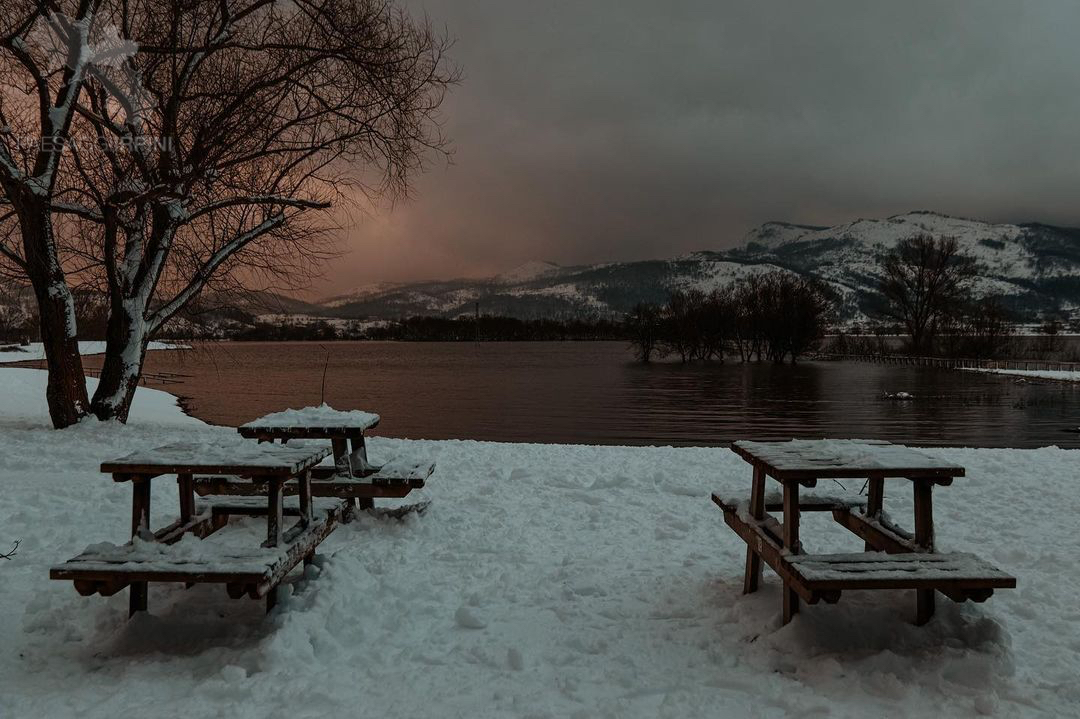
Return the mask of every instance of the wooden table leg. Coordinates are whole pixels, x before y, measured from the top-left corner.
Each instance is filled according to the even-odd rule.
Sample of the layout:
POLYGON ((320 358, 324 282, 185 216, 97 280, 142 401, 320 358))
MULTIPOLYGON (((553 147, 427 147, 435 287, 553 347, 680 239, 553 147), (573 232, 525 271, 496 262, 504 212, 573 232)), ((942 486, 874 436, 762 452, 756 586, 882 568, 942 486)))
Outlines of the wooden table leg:
MULTIPOLYGON (((884 484, 884 477, 880 475, 870 475, 868 479, 868 487, 867 508, 866 513, 868 518, 873 519, 880 518, 883 510, 884 484)), ((875 551, 875 547, 870 542, 866 542, 864 546, 864 551, 875 551)))
MULTIPOLYGON (((933 524, 932 497, 933 482, 929 480, 913 480, 914 492, 915 541, 918 546, 928 552, 934 551, 935 542, 933 524)), ((931 589, 917 591, 917 613, 916 624, 921 626, 927 623, 933 616, 935 609, 935 591, 931 589)))
MULTIPOLYGON (((791 481, 783 483, 783 545, 792 555, 801 553, 799 538, 799 483, 791 481)), ((788 624, 799 610, 799 597, 785 580, 783 591, 783 624, 788 624)))
MULTIPOLYGON (((133 490, 132 516, 131 531, 133 538, 137 536, 144 538, 150 537, 150 489, 151 485, 150 478, 136 475, 131 478, 133 490)), ((133 615, 138 611, 146 611, 148 604, 148 582, 132 582, 129 591, 129 617, 133 615)))
POLYGON ((352 477, 352 470, 347 448, 347 440, 342 437, 335 437, 331 439, 333 454, 337 474, 352 477))
POLYGON ((300 522, 302 526, 307 527, 311 525, 313 519, 311 489, 311 474, 310 470, 306 470, 297 477, 298 485, 300 516, 300 522))
MULTIPOLYGON (((761 520, 764 516, 765 470, 755 465, 753 472, 753 481, 750 502, 750 513, 752 517, 761 520)), ((760 557, 748 543, 746 555, 746 562, 744 578, 744 594, 753 593, 758 589, 762 570, 760 557)))
MULTIPOLYGON (((349 461, 350 468, 353 473, 368 473, 373 469, 368 460, 364 435, 362 433, 349 438, 349 444, 350 448, 349 461)), ((372 509, 375 501, 371 498, 360 498, 358 499, 351 499, 350 503, 363 510, 372 509)))
POLYGON ((267 540, 263 543, 263 547, 278 547, 283 541, 283 487, 285 479, 279 476, 268 477, 267 540))
POLYGON ((179 474, 177 477, 179 495, 180 517, 183 523, 189 523, 195 515, 194 506, 195 508, 193 477, 191 474, 179 474))
POLYGON ((365 438, 363 433, 349 437, 350 456, 350 463, 354 471, 359 471, 366 472, 372 468, 368 460, 365 438))

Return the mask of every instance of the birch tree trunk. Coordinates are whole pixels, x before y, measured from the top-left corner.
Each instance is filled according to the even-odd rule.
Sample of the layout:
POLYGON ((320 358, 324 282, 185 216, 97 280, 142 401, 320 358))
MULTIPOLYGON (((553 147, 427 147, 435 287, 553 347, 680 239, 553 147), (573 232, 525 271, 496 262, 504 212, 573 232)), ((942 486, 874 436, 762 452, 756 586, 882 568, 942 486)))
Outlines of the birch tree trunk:
POLYGON ((23 242, 27 274, 34 290, 39 312, 41 337, 48 368, 46 397, 51 419, 55 428, 63 428, 76 423, 87 414, 89 407, 84 371, 78 345, 74 300, 56 255, 51 214, 47 197, 38 198, 31 192, 26 192, 18 209, 18 216, 23 242))
POLYGON ((98 419, 127 421, 131 404, 140 378, 149 338, 146 325, 143 304, 136 298, 119 298, 113 300, 108 322, 105 357, 97 389, 94 394, 90 410, 98 419))

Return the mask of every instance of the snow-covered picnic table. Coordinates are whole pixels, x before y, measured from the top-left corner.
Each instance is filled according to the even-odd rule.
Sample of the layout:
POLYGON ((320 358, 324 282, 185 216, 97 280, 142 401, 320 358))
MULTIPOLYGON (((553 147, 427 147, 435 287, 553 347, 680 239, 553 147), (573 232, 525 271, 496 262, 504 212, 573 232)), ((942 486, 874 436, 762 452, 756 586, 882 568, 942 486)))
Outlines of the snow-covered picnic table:
POLYGON ((366 431, 379 425, 380 419, 378 414, 358 410, 342 411, 324 404, 317 407, 308 407, 301 409, 289 409, 269 414, 239 427, 238 431, 243 437, 256 439, 260 442, 272 442, 279 439, 283 444, 294 439, 331 439, 335 465, 341 474, 360 475, 370 473, 374 468, 368 461, 364 436, 366 431))
POLYGON ((753 466, 753 483, 749 499, 713 495, 713 500, 724 512, 726 522, 748 543, 743 593, 757 591, 763 559, 784 580, 783 621, 787 624, 798 610, 800 598, 811 605, 822 599, 834 604, 844 589, 916 589, 918 625, 929 621, 934 612, 935 590, 956 601, 986 601, 996 588, 1015 588, 1015 579, 974 555, 939 553, 935 550, 932 502, 933 486, 949 486, 954 478, 966 475, 963 466, 941 461, 915 449, 882 441, 854 440, 794 440, 783 442, 736 441, 731 449, 753 466), (865 541, 865 553, 805 554, 799 537, 800 511, 831 511, 835 520, 865 541), (884 480, 898 478, 909 480, 914 488, 914 535, 893 524, 883 510, 884 480), (819 479, 866 478, 867 494, 799 496, 800 486, 814 488, 819 479), (782 496, 765 495, 766 476, 782 484, 782 496), (767 512, 783 511, 783 524, 767 512))
POLYGON ((140 451, 102 463, 101 470, 118 482, 130 482, 133 490, 131 541, 127 545, 94 544, 78 556, 51 569, 50 578, 73 581, 79 593, 109 595, 130 586, 129 613, 147 609, 147 583, 153 581, 196 583, 201 582, 224 582, 231 597, 266 597, 268 609, 273 606, 274 588, 298 562, 310 561, 318 544, 331 532, 343 507, 341 500, 312 502, 311 470, 329 454, 329 448, 268 446, 248 442, 223 440, 215 443, 182 442, 140 451), (228 474, 236 481, 258 486, 265 499, 240 502, 221 497, 196 504, 194 488, 196 474, 228 474), (163 475, 176 475, 179 494, 179 519, 155 532, 150 529, 151 481, 163 475), (252 546, 246 533, 239 543, 224 530, 231 515, 267 516, 266 540, 259 546, 252 546), (298 485, 298 501, 286 507, 283 490, 287 481, 298 485), (284 514, 296 515, 299 521, 288 529, 283 528, 284 514))
MULTIPOLYGON (((296 439, 330 439, 334 464, 333 468, 316 467, 313 471, 316 495, 339 497, 364 509, 371 509, 375 498, 402 498, 415 489, 422 488, 434 469, 434 462, 413 458, 396 458, 381 465, 373 464, 368 457, 364 433, 380 424, 380 415, 358 410, 342 411, 324 404, 317 407, 284 410, 264 416, 237 428, 242 437, 256 439, 259 443, 279 441, 283 444, 296 439)), ((244 493, 246 488, 219 481, 212 486, 203 485, 197 488, 200 492, 234 494, 244 493)))

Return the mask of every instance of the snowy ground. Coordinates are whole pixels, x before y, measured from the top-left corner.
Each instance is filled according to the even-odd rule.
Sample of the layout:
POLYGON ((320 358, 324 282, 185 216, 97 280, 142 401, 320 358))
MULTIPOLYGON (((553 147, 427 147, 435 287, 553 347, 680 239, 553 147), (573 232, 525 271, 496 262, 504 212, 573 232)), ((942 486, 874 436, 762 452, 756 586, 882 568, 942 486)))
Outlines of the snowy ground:
MULTIPOLYGON (((846 593, 839 605, 806 607, 790 626, 780 627, 778 581, 767 571, 763 591, 749 598, 740 595, 744 547, 707 497, 711 491, 746 492, 750 469, 730 451, 717 448, 629 448, 375 439, 371 455, 377 460, 402 452, 431 454, 439 465, 424 495, 433 502, 427 513, 400 521, 366 516, 333 532, 309 573, 284 589, 278 609, 264 618, 261 602, 229 600, 221 587, 152 586, 149 614, 126 621, 126 596, 81 598, 69 584, 47 580, 48 567, 96 541, 124 541, 131 489, 96 472, 100 460, 173 439, 223 436, 229 429, 208 427, 181 414, 168 394, 140 387, 131 426, 89 422, 62 432, 51 431, 41 406, 42 372, 0 368, 0 549, 21 539, 18 555, 0 563, 0 718, 155 716, 258 717, 774 717, 1076 716, 1080 704, 1080 531, 1080 498, 1075 481, 1080 452, 1059 450, 942 449, 934 454, 967 466, 969 476, 936 493, 937 538, 943 549, 974 551, 1018 577, 1019 589, 999 592, 984 605, 957 605, 940 598, 937 617, 926 628, 913 627, 914 597, 901 593, 846 593)), ((853 536, 815 515, 804 519, 803 540, 813 551, 861 547, 853 536)), ((176 500, 163 481, 156 490, 154 525, 164 523, 176 500)), ((885 501, 895 518, 910 516, 910 496, 898 490, 885 501)))
MULTIPOLYGON (((44 359, 44 349, 42 343, 31 343, 26 346, 14 344, 0 345, 0 364, 44 359)), ((102 341, 79 341, 80 354, 84 356, 104 353, 106 343, 102 341)), ((179 349, 183 346, 170 343, 153 341, 149 343, 148 349, 156 350, 179 349)))
POLYGON ((1029 378, 1049 379, 1054 380, 1080 382, 1080 371, 1038 370, 1000 369, 976 368, 961 368, 967 371, 971 371, 1015 376, 1029 378))

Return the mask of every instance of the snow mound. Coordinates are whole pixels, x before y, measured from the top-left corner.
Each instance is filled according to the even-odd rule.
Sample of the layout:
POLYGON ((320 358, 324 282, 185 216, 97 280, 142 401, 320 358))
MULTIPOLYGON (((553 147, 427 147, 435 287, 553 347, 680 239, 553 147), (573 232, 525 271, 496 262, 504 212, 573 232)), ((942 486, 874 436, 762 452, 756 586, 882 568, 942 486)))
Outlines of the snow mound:
POLYGON ((376 426, 381 419, 378 414, 357 410, 338 410, 324 403, 319 406, 311 406, 300 409, 288 409, 270 414, 246 424, 242 427, 265 429, 293 427, 358 427, 365 429, 376 426))
MULTIPOLYGON (((52 427, 44 401, 48 374, 43 370, 24 368, 0 368, 0 429, 14 426, 52 427)), ((130 424, 165 426, 203 426, 203 422, 184 413, 175 396, 166 392, 139 386, 133 401, 129 417, 130 424)), ((87 377, 87 392, 92 395, 99 380, 87 377)), ((88 418, 83 423, 94 423, 96 419, 88 418)))

